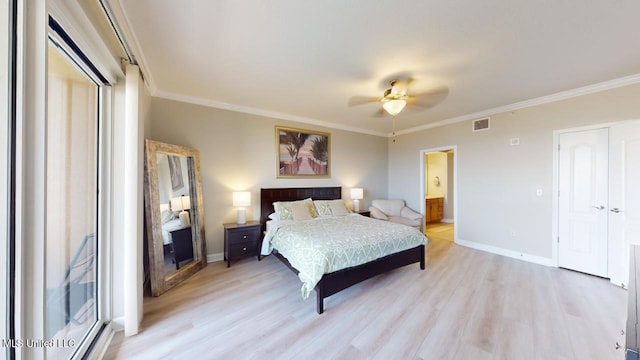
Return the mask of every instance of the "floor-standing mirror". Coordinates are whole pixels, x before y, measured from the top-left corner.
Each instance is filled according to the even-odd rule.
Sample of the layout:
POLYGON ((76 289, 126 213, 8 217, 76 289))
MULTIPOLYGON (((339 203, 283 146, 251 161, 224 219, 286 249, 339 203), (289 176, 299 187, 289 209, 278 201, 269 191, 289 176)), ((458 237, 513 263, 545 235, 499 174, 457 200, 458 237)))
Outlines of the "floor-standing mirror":
POLYGON ((160 295, 206 266, 206 259, 204 229, 204 214, 201 183, 199 155, 198 150, 149 140, 145 140, 145 209, 149 254, 149 268, 152 296, 160 295))

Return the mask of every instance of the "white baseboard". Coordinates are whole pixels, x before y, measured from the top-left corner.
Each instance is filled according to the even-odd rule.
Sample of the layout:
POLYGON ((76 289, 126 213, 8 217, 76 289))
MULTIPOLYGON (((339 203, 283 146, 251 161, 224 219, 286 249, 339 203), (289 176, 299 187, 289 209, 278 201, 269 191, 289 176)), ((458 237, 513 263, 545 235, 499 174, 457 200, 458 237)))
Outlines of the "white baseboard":
POLYGON ((511 250, 501 248, 489 245, 456 238, 454 242, 460 245, 478 250, 487 252, 512 258, 518 259, 537 264, 547 266, 553 267, 554 266, 551 258, 547 258, 523 253, 511 250))
POLYGON ((224 253, 217 253, 213 254, 207 254, 207 263, 211 263, 221 261, 225 260, 224 259, 224 253))
POLYGON ((454 223, 454 219, 441 219, 440 221, 444 223, 454 223))

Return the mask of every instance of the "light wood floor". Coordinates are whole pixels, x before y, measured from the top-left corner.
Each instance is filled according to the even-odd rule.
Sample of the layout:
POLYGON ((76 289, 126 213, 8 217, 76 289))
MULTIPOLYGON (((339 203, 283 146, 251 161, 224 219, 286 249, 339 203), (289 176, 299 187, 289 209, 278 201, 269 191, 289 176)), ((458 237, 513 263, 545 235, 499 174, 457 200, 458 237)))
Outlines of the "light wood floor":
POLYGON ((454 241, 454 223, 432 223, 430 224, 426 224, 425 233, 429 239, 433 240, 437 239, 441 240, 454 241))
POLYGON ((228 270, 223 262, 213 263, 182 284, 160 297, 144 299, 145 314, 140 334, 125 339, 121 332, 115 336, 105 358, 112 359, 334 359, 623 359, 623 351, 614 349, 615 342, 624 343, 621 331, 625 326, 627 292, 612 285, 606 280, 566 270, 546 267, 466 248, 434 235, 427 248, 427 268, 422 272, 417 264, 404 267, 354 286, 325 300, 325 314, 316 315, 314 298, 303 301, 300 295, 300 282, 292 272, 271 255, 259 262, 253 258, 234 263, 228 270))

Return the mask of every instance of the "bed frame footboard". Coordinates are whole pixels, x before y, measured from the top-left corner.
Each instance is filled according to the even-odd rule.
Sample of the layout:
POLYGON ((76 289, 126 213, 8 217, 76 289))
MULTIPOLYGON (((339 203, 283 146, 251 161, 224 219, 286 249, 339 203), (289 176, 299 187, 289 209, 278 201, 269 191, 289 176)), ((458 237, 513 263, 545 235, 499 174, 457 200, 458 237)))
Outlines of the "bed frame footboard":
POLYGON ((321 315, 324 311, 324 299, 332 295, 353 285, 373 277, 400 267, 408 265, 413 263, 420 262, 420 269, 425 270, 425 245, 420 246, 383 257, 368 263, 326 274, 322 278, 315 288, 317 297, 317 313, 321 315))
MULTIPOLYGON (((425 245, 420 246, 393 254, 384 257, 361 265, 325 274, 315 288, 316 294, 316 299, 317 313, 321 315, 324 311, 324 299, 338 292, 358 283, 373 277, 400 267, 419 262, 421 270, 425 270, 425 245)), ((274 251, 274 255, 289 267, 293 271, 297 274, 299 272, 280 254, 274 251)))

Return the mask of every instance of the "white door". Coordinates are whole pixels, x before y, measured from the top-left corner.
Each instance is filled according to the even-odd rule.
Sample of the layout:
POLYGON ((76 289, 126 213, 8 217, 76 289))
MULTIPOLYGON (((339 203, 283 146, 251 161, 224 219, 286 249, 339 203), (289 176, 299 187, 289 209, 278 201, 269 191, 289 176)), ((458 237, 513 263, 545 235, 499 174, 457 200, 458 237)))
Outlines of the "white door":
POLYGON ((610 274, 612 282, 619 285, 628 284, 628 276, 629 244, 640 244, 640 119, 611 127, 610 154, 610 163, 611 167, 610 180, 609 222, 610 252, 610 274))
POLYGON ((608 232, 607 228, 608 214, 608 129, 601 129, 566 133, 559 135, 559 226, 558 230, 559 238, 558 254, 559 266, 603 277, 608 277, 608 232))

